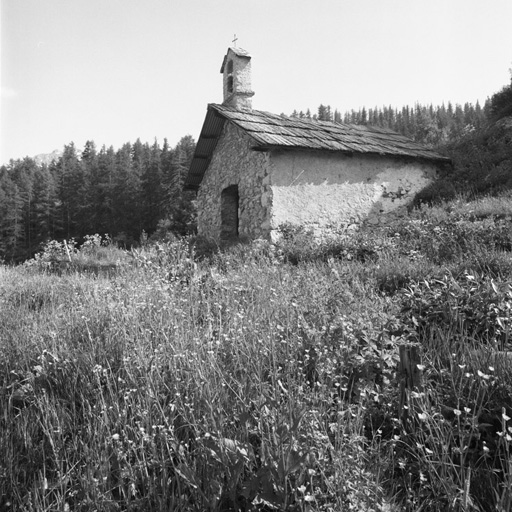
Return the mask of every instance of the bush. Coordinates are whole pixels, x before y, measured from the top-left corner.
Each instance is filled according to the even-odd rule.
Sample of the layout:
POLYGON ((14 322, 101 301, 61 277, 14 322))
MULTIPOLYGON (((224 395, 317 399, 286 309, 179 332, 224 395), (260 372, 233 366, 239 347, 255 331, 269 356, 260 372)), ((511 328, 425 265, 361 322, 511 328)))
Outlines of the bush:
POLYGON ((466 342, 488 344, 500 350, 510 349, 510 312, 512 308, 512 288, 508 285, 498 285, 491 279, 472 273, 466 272, 457 278, 449 274, 415 284, 402 291, 403 303, 403 310, 407 315, 409 325, 416 328, 418 341, 435 339, 438 333, 450 333, 451 337, 450 344, 455 347, 466 342))
POLYGON ((457 189, 456 187, 450 178, 440 178, 429 185, 416 194, 411 205, 413 207, 417 207, 424 204, 431 206, 441 204, 444 202, 453 200, 457 195, 457 189))
POLYGON ((339 229, 327 229, 327 234, 321 237, 317 236, 312 229, 288 224, 283 224, 277 230, 276 246, 286 261, 295 265, 301 262, 327 261, 332 258, 349 261, 369 262, 378 260, 380 256, 393 246, 393 242, 385 236, 380 236, 376 233, 362 231, 339 229))
POLYGON ((23 263, 26 268, 33 268, 43 271, 61 274, 68 272, 91 272, 97 274, 101 273, 106 274, 114 272, 120 269, 127 259, 127 253, 117 248, 112 242, 108 235, 102 236, 97 234, 85 236, 80 248, 74 239, 60 241, 52 240, 43 245, 41 252, 35 254, 34 258, 23 263))

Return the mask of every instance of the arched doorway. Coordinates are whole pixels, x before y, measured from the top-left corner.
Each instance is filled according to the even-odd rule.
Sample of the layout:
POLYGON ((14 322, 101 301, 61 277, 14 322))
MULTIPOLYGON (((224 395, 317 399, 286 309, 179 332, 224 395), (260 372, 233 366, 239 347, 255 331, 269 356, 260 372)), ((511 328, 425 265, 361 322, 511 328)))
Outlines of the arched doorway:
POLYGON ((238 213, 239 207, 239 200, 238 185, 231 185, 223 190, 221 194, 221 240, 226 240, 238 237, 238 229, 239 217, 238 213))

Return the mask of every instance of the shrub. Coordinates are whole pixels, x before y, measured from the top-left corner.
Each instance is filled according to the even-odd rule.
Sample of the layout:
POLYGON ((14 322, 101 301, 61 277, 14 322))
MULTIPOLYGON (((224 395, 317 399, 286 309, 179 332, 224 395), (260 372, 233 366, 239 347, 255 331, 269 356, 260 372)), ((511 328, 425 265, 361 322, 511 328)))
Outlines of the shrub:
POLYGON ((74 239, 59 241, 53 240, 49 241, 42 247, 42 251, 35 254, 34 258, 25 262, 24 267, 33 268, 44 271, 56 273, 71 272, 87 272, 108 274, 117 271, 127 259, 127 253, 117 248, 112 242, 108 235, 101 236, 97 234, 85 236, 81 247, 74 239))
POLYGON ((407 314, 409 325, 416 327, 418 340, 431 340, 439 333, 449 332, 451 336, 451 344, 455 347, 468 341, 486 343, 502 350, 509 345, 510 315, 512 304, 512 290, 508 284, 498 285, 492 280, 473 273, 465 273, 457 278, 447 273, 440 278, 427 280, 413 285, 402 291, 404 310, 407 314))

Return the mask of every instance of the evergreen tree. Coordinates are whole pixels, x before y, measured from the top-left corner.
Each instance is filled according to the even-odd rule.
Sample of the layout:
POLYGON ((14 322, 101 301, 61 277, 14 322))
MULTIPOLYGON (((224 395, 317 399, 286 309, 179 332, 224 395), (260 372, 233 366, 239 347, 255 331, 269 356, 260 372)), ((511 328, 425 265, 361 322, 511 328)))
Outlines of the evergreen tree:
POLYGON ((493 95, 490 101, 490 114, 493 121, 496 121, 503 118, 507 116, 512 116, 512 80, 511 84, 502 88, 502 90, 498 92, 493 95))
POLYGON ((139 239, 143 229, 142 220, 142 186, 140 176, 133 164, 133 157, 134 151, 132 145, 128 143, 123 145, 116 155, 116 170, 113 182, 113 213, 115 220, 115 228, 113 234, 122 245, 129 247, 139 239))
POLYGON ((92 141, 87 141, 81 156, 81 165, 83 174, 84 186, 83 216, 80 229, 80 234, 93 234, 98 233, 98 217, 100 212, 102 199, 100 189, 101 175, 98 162, 98 156, 95 143, 92 141))
POLYGON ((183 190, 185 180, 195 149, 195 142, 191 136, 185 136, 179 142, 166 161, 164 182, 166 185, 166 205, 165 209, 166 219, 166 229, 181 234, 185 234, 190 232, 194 223, 195 209, 193 202, 194 200, 194 194, 183 190))
POLYGON ((33 212, 33 242, 36 252, 42 243, 50 239, 56 238, 57 232, 55 220, 56 214, 55 210, 58 203, 55 185, 53 177, 47 165, 42 165, 36 169, 34 176, 34 182, 33 193, 34 197, 33 212))
POLYGON ((114 188, 115 176, 117 171, 116 160, 116 155, 112 145, 108 148, 103 146, 98 155, 97 161, 98 177, 95 188, 96 194, 94 203, 96 212, 93 217, 94 221, 94 225, 89 232, 102 234, 104 233, 115 234, 115 230, 114 209, 113 205, 114 199, 114 188))
MULTIPOLYGON (((19 259, 25 256, 23 210, 24 205, 19 186, 11 179, 8 167, 2 166, 0 172, 0 258, 10 261, 19 259)), ((13 161, 11 161, 11 166, 13 165, 13 161)))
POLYGON ((142 175, 143 209, 143 219, 144 230, 148 233, 153 233, 156 229, 161 216, 161 211, 164 200, 164 195, 162 183, 161 151, 156 140, 148 153, 148 157, 145 163, 142 175))
POLYGON ((67 239, 79 235, 79 225, 83 218, 83 214, 87 211, 84 206, 85 198, 85 185, 84 174, 78 158, 74 144, 70 143, 64 147, 63 154, 57 163, 56 169, 57 177, 57 189, 58 195, 61 205, 60 207, 62 232, 61 236, 67 239))

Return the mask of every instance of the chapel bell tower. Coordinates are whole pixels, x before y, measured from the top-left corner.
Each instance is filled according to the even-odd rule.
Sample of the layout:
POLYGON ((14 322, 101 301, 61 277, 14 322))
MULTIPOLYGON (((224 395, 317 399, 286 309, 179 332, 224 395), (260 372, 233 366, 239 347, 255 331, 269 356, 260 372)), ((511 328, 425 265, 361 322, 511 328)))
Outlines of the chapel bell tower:
POLYGON ((220 72, 223 74, 223 105, 230 106, 239 109, 252 109, 252 97, 254 93, 251 88, 251 56, 243 49, 234 47, 230 47, 225 55, 220 72))

